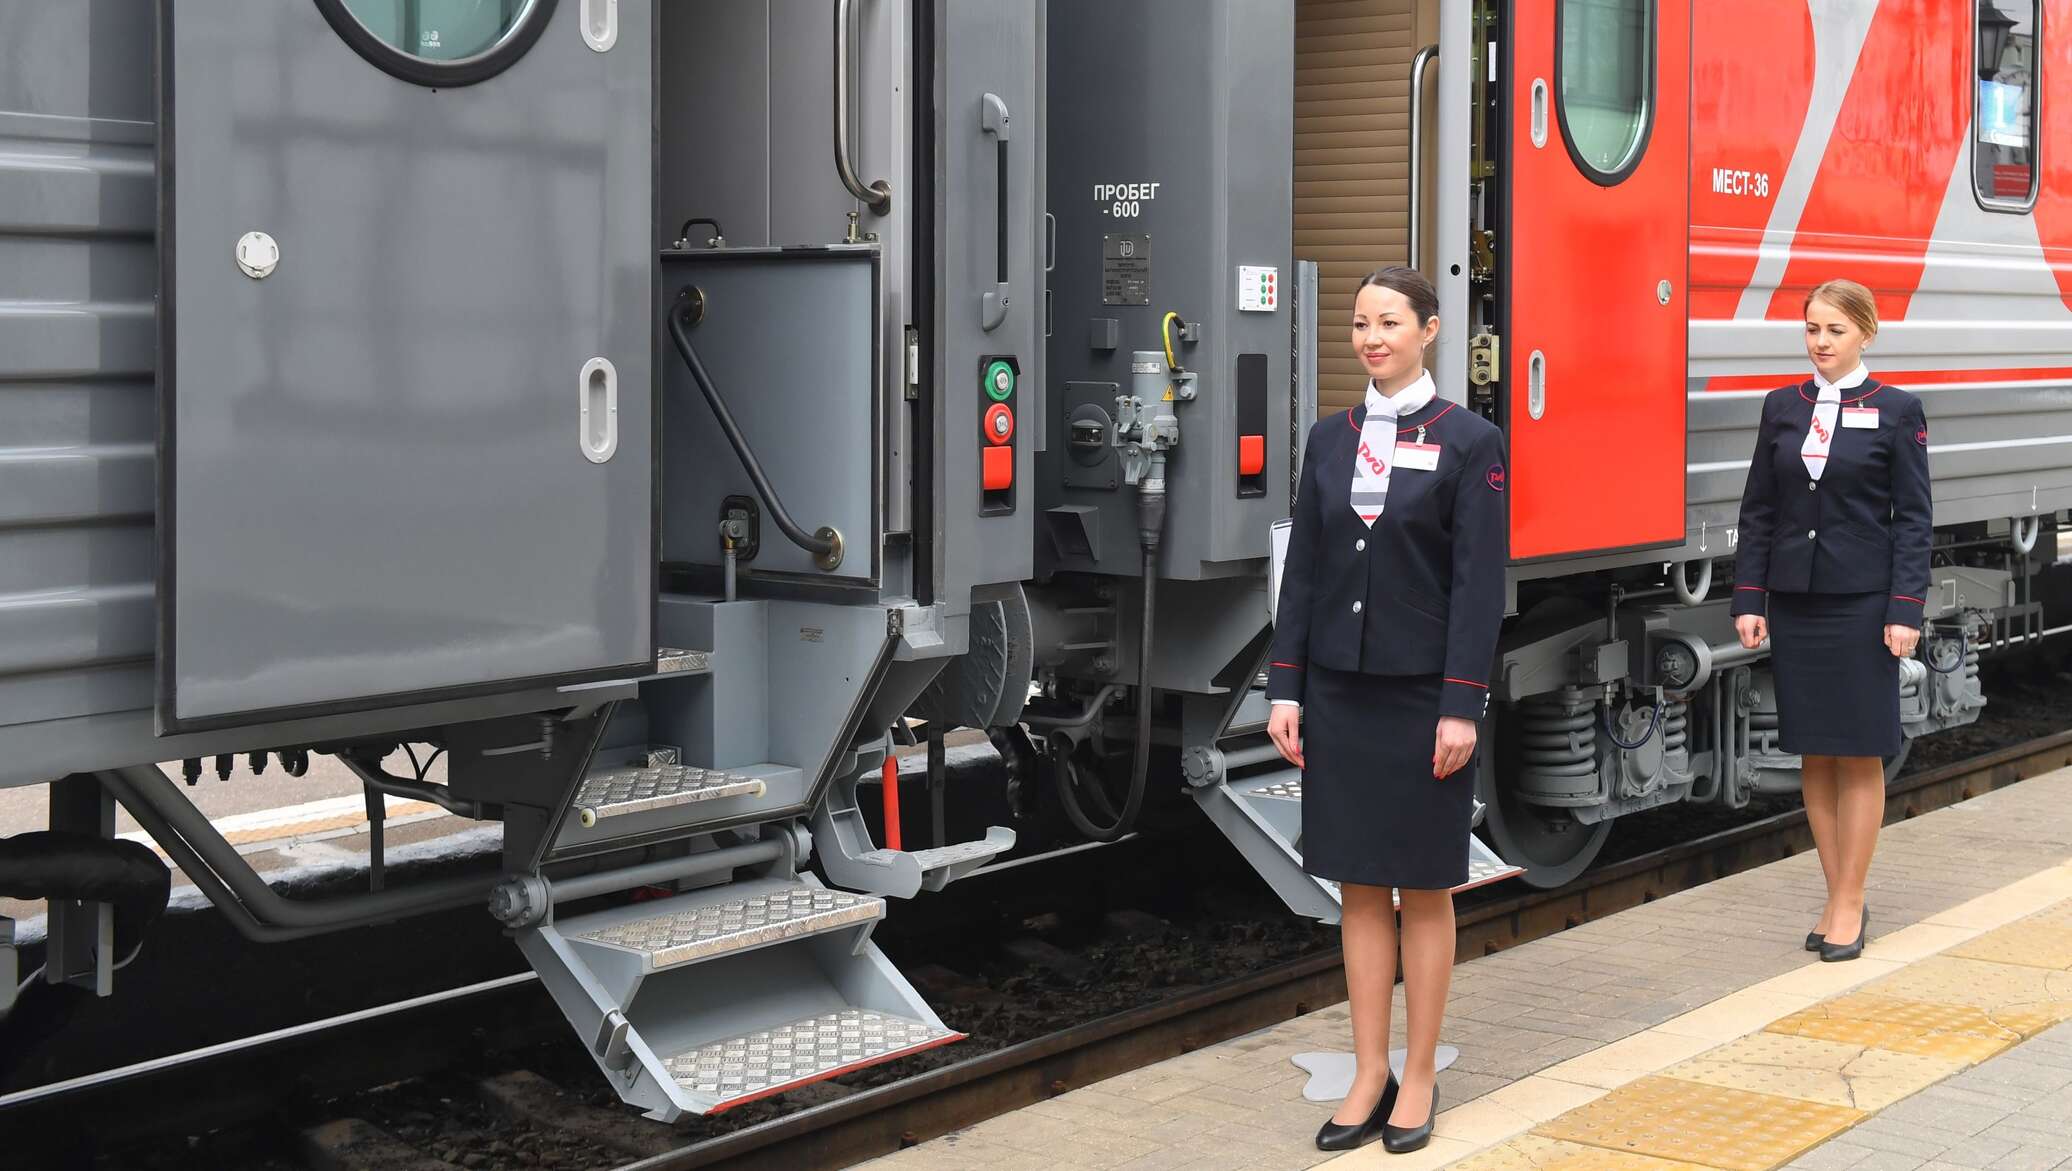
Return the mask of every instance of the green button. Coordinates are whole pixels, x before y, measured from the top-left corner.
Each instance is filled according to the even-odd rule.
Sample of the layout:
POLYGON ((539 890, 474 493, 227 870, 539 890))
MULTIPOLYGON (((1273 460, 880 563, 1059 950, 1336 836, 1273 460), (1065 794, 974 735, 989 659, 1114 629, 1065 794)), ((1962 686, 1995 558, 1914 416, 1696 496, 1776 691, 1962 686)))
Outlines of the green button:
POLYGON ((995 401, 1007 401, 1015 392, 1015 376, 1012 368, 1006 361, 996 360, 988 365, 984 379, 984 390, 995 401))

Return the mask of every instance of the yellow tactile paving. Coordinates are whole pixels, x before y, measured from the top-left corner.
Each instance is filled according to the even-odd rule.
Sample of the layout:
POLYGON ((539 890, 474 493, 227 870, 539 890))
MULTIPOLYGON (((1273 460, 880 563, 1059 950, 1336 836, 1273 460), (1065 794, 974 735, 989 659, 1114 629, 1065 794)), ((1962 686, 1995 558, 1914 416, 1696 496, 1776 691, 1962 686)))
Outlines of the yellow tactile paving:
POLYGON ((1447 1171, 1712 1171, 1702 1165, 1582 1145, 1535 1135, 1523 1135, 1450 1166, 1447 1171))
POLYGON ((1959 958, 2060 970, 2072 970, 2072 903, 2067 903, 1994 930, 1949 949, 1945 954, 1959 958))
POLYGON ((1867 1116, 1860 1110, 1658 1076, 1639 1080, 1536 1129, 1538 1135, 1612 1150, 1646 1155, 1665 1160, 1692 1162, 1729 1171, 1768 1171, 1867 1116))
POLYGON ((1881 1049, 1893 1052, 1949 1059, 1969 1064, 1986 1059, 2022 1039, 2020 1033, 1999 1023, 1983 1009, 1968 1005, 1937 1004, 1857 992, 1831 1000, 1775 1022, 1768 1031, 1881 1049))
POLYGON ((2072 1017, 2072 972, 1940 955, 1925 959, 1861 987, 1864 993, 1936 1003, 1973 1006, 1984 1010, 2005 1024, 2008 1014, 2020 1012, 2049 1018, 2046 1024, 2072 1017))
POLYGON ((1964 1068, 1963 1060, 1907 1054, 1803 1036, 1775 1033, 1761 1033, 1744 1037, 1666 1071, 1667 1076, 1714 1085, 1875 1112, 1964 1068))

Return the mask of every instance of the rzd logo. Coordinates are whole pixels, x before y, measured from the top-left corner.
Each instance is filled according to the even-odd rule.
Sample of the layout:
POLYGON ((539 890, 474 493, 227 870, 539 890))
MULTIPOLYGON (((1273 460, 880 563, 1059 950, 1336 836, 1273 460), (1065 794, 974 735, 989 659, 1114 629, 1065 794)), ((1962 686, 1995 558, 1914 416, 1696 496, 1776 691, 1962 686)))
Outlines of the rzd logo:
POLYGON ((1504 492, 1506 483, 1506 470, 1500 463, 1490 466, 1486 474, 1486 481, 1491 488, 1498 492, 1504 492))

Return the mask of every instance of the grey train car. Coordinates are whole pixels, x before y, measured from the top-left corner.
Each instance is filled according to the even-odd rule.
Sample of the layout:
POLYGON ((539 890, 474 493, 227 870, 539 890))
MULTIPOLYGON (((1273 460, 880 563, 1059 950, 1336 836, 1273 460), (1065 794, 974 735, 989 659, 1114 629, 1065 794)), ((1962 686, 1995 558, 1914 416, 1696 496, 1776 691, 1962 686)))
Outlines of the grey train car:
MULTIPOLYGON (((1682 122, 1691 0, 1659 0, 1658 118, 1629 184, 1593 181, 1546 127, 1551 24, 1462 0, 812 0, 80 2, 0 7, 0 785, 47 785, 61 864, 121 865, 112 811, 123 806, 247 940, 263 943, 477 905, 507 927, 619 1096, 659 1119, 708 1112, 957 1038, 869 939, 888 904, 966 877, 1005 854, 1116 839, 1190 798, 1297 912, 1335 921, 1337 891, 1301 872, 1298 777, 1264 743, 1271 525, 1286 514, 1302 431, 1351 392, 1336 343, 1357 272, 1409 258, 1435 277, 1447 325, 1433 362, 1443 393, 1504 423, 1513 446, 1514 605, 1500 653, 1476 876, 1556 884, 1581 871, 1625 812, 1792 788, 1760 657, 1730 649, 1722 592, 1755 395, 1710 387, 1716 376, 1788 376, 1791 330, 1698 318, 1697 230, 1680 209, 1697 150, 1682 122), (155 763, 255 756, 294 769, 332 754, 368 786, 502 826, 502 872, 301 903, 270 890, 155 763), (1617 230, 1628 263, 1604 283, 1637 351, 1671 367, 1644 402, 1662 473, 1620 495, 1573 459, 1579 434, 1634 423, 1634 402, 1576 373, 1577 312, 1548 283, 1617 230), (1009 766, 1004 821, 903 850, 869 809, 895 739, 912 722, 987 730, 1009 766), (405 744, 444 751, 445 784, 397 766, 405 744), (1589 513, 1632 534, 1577 533, 1565 518, 1589 513)), ((2021 384, 1963 401, 1930 395, 1940 533, 1934 636, 1902 677, 1910 736, 1975 718, 1979 653, 2039 633, 2031 587, 2072 491, 2065 451, 2017 438, 2064 429, 2064 384, 2021 384)), ((118 944, 109 898, 68 889, 51 869, 43 980, 113 992, 118 944)), ((1950 248, 1931 267, 1939 305, 2010 328, 2025 312, 1950 248)), ((1910 355, 1950 356, 1989 332, 1895 321, 1910 355)))

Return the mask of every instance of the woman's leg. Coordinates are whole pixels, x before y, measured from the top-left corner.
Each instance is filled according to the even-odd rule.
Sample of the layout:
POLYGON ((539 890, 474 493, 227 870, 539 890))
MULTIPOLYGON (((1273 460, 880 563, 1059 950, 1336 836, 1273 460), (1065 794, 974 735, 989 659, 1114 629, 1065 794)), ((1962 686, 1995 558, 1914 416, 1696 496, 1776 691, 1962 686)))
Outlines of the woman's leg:
POLYGON ((1407 1053, 1401 1091, 1390 1121, 1397 1126, 1421 1126, 1430 1115, 1436 1078, 1435 1059, 1455 955, 1456 928, 1452 893, 1447 890, 1405 890, 1401 891, 1403 961, 1407 1019, 1407 1053))
POLYGON ((1390 1020, 1396 972, 1397 935, 1391 888, 1345 883, 1341 885, 1341 931, 1351 1013, 1356 1064, 1354 1083, 1332 1120, 1342 1125, 1357 1125, 1367 1120, 1379 1101, 1389 1081, 1390 1020))
POLYGON ((1807 817, 1826 884, 1827 899, 1815 931, 1825 935, 1842 922, 1833 916, 1838 882, 1838 863, 1840 852, 1838 821, 1838 787, 1835 757, 1809 754, 1802 757, 1802 793, 1807 817))
POLYGON ((1837 757, 1835 761, 1838 788, 1837 865, 1831 884, 1829 941, 1843 946, 1858 939, 1868 872, 1886 808, 1886 792, 1882 761, 1876 757, 1837 757))

